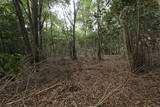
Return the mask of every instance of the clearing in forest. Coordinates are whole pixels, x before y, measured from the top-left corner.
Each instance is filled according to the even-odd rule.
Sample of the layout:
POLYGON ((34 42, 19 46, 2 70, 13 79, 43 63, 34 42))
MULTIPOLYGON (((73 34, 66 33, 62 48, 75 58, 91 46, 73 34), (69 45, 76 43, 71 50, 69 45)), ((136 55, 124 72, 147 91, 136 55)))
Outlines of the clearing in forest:
MULTIPOLYGON (((25 71, 20 75, 18 76, 16 81, 9 82, 7 86, 3 89, 0 92, 1 99, 0 100, 2 106, 12 105, 13 107, 22 106, 27 105, 25 106, 46 107, 116 107, 133 107, 131 106, 138 107, 146 107, 150 106, 152 107, 156 107, 160 106, 160 73, 158 68, 154 69, 147 73, 135 74, 128 71, 127 62, 122 56, 116 55, 105 56, 104 60, 99 62, 88 58, 81 58, 77 61, 73 61, 68 58, 61 58, 57 57, 55 58, 51 57, 45 60, 39 64, 39 71, 30 73, 31 68, 25 71)), ((2 80, 1 82, 1 86, 4 85, 2 80)))

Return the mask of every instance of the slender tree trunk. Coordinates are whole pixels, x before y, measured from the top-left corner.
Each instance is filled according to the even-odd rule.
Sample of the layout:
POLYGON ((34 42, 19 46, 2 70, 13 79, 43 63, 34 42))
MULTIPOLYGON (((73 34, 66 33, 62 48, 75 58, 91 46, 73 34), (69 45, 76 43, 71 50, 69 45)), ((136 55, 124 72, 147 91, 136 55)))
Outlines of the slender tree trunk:
POLYGON ((98 51, 97 54, 98 60, 101 60, 102 59, 101 52, 101 37, 100 28, 101 30, 100 23, 100 0, 97 0, 97 9, 98 19, 97 17, 98 30, 97 32, 98 40, 97 39, 98 45, 97 43, 98 47, 98 51))
POLYGON ((75 44, 75 24, 73 27, 73 39, 72 43, 73 41, 72 46, 72 56, 73 54, 72 59, 75 60, 77 59, 76 47, 75 44))
POLYGON ((31 46, 28 35, 27 29, 25 27, 25 23, 21 8, 19 2, 21 1, 17 0, 15 0, 13 1, 17 16, 19 21, 20 29, 21 33, 23 37, 23 39, 25 43, 27 54, 31 54, 32 56, 32 51, 31 46))
MULTIPOLYGON (((43 48, 42 44, 43 46, 42 42, 43 43, 42 30, 43 28, 44 20, 42 20, 42 14, 43 4, 44 0, 39 0, 39 14, 38 18, 39 22, 39 47, 41 51, 43 48)), ((45 18, 44 17, 44 19, 45 19, 45 18)))
MULTIPOLYGON (((85 39, 84 43, 85 55, 87 58, 87 53, 88 49, 87 44, 87 39, 85 39)), ((87 31, 85 29, 85 38, 87 35, 87 31)), ((87 28, 86 27, 86 29, 87 29, 87 28)))
POLYGON ((40 38, 39 43, 39 49, 42 50, 43 50, 43 41, 42 32, 40 32, 39 35, 39 40, 40 38))
POLYGON ((75 32, 76 28, 76 22, 77 12, 76 7, 75 0, 73 0, 74 10, 74 16, 73 29, 73 35, 72 33, 73 38, 71 39, 73 39, 72 43, 73 41, 72 46, 72 56, 73 54, 72 59, 75 60, 77 59, 76 44, 75 32))
POLYGON ((137 30, 136 39, 136 43, 134 52, 133 57, 133 71, 135 71, 136 73, 136 71, 140 72, 144 70, 140 69, 139 71, 139 67, 140 68, 146 64, 145 51, 147 51, 143 49, 146 49, 144 47, 144 43, 145 42, 141 41, 140 28, 140 6, 139 8, 140 3, 139 2, 141 1, 138 0, 137 3, 137 30))
POLYGON ((133 60, 131 51, 130 46, 131 48, 130 44, 129 39, 130 34, 129 36, 129 32, 128 29, 129 31, 127 24, 126 26, 126 21, 124 21, 122 22, 123 28, 123 34, 124 48, 124 54, 126 58, 128 61, 129 70, 131 71, 132 67, 133 60))
POLYGON ((0 31, 0 53, 4 53, 4 44, 2 38, 2 31, 0 31))
POLYGON ((33 35, 32 33, 33 37, 33 46, 34 50, 33 48, 34 52, 33 54, 34 56, 34 61, 37 62, 39 61, 39 38, 38 40, 39 36, 39 31, 38 27, 39 29, 38 24, 39 26, 38 19, 38 0, 33 0, 31 1, 32 5, 31 3, 32 9, 32 15, 33 29, 33 35))

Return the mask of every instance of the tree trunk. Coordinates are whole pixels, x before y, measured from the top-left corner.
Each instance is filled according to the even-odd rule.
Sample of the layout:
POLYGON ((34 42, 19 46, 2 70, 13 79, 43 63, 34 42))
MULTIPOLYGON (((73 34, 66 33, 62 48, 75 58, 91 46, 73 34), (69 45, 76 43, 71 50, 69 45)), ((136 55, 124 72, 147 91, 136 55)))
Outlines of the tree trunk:
POLYGON ((73 54, 72 59, 75 60, 77 59, 76 46, 76 42, 74 41, 76 41, 75 37, 76 23, 77 12, 76 7, 75 1, 73 0, 74 10, 74 17, 73 28, 72 40, 73 39, 72 43, 73 41, 72 46, 72 56, 73 54))
POLYGON ((0 53, 4 53, 5 52, 4 45, 2 38, 2 31, 0 31, 0 53))
POLYGON ((25 27, 25 23, 21 8, 19 2, 21 1, 17 0, 14 0, 13 4, 14 2, 14 6, 16 11, 17 18, 18 17, 20 28, 21 33, 23 37, 24 43, 25 41, 26 50, 27 54, 31 54, 32 56, 32 51, 31 46, 28 35, 27 29, 25 27))
POLYGON ((39 29, 38 24, 39 26, 38 19, 38 0, 33 0, 31 1, 32 11, 32 16, 33 28, 32 26, 33 30, 33 35, 32 33, 33 37, 33 46, 34 50, 33 48, 34 52, 33 54, 34 56, 34 61, 37 62, 39 61, 39 39, 38 38, 39 34, 39 30, 38 27, 39 29))
MULTIPOLYGON (((44 0, 39 0, 39 15, 38 19, 39 23, 39 47, 41 51, 43 48, 43 43, 42 45, 43 41, 42 32, 44 21, 43 19, 42 21, 42 14, 43 4, 44 0)), ((44 17, 44 19, 45 19, 45 18, 44 17)))
POLYGON ((75 42, 75 24, 73 27, 73 39, 72 43, 73 41, 72 46, 72 59, 75 60, 77 59, 76 49, 75 42))
POLYGON ((97 0, 97 14, 98 16, 97 21, 98 29, 97 34, 98 38, 97 42, 98 42, 97 46, 98 44, 98 50, 97 54, 98 60, 101 60, 102 59, 101 54, 101 37, 100 28, 101 30, 100 23, 100 0, 97 0))

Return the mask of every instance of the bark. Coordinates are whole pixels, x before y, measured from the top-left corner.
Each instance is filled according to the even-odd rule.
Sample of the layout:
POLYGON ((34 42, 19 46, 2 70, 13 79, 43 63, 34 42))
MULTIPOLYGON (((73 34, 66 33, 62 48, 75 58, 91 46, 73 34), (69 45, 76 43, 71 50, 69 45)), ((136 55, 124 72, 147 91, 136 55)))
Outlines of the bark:
POLYGON ((32 26, 33 30, 33 35, 32 33, 33 37, 33 49, 34 47, 33 51, 34 49, 34 55, 33 53, 34 57, 34 61, 37 62, 39 61, 39 41, 38 36, 39 38, 39 33, 38 24, 39 26, 38 21, 38 0, 32 0, 31 3, 32 9, 31 7, 32 11, 32 16, 33 28, 32 26))
POLYGON ((101 37, 100 28, 101 30, 100 21, 100 0, 97 0, 97 12, 98 16, 97 21, 98 29, 97 33, 98 41, 97 39, 98 44, 97 42, 98 47, 98 51, 97 54, 98 60, 101 60, 102 59, 101 52, 101 37))
POLYGON ((4 45, 2 38, 2 31, 0 31, 0 53, 4 53, 5 52, 4 45))
POLYGON ((16 12, 17 17, 18 17, 20 28, 21 33, 23 37, 24 42, 26 47, 26 50, 27 54, 31 54, 32 56, 32 51, 31 46, 28 35, 27 29, 25 27, 25 23, 21 8, 19 2, 21 1, 17 0, 15 0, 13 1, 16 12))
POLYGON ((139 31, 141 31, 140 16, 140 7, 139 0, 137 2, 137 20, 134 22, 137 23, 133 26, 136 30, 135 31, 131 31, 127 25, 128 25, 127 20, 124 20, 123 24, 124 36, 125 43, 127 51, 127 55, 130 62, 131 71, 134 72, 141 72, 145 70, 143 69, 146 64, 146 55, 147 51, 146 49, 145 42, 141 40, 142 38, 141 32, 139 31))
POLYGON ((78 59, 77 58, 76 46, 75 41, 76 41, 75 37, 76 23, 77 11, 79 10, 76 9, 76 5, 74 0, 73 0, 74 10, 74 15, 73 28, 73 35, 72 33, 73 38, 71 39, 73 39, 72 43, 73 41, 72 46, 72 56, 73 54, 72 59, 74 60, 78 59))
POLYGON ((134 52, 135 51, 133 55, 133 71, 135 71, 136 73, 136 71, 140 72, 144 70, 140 70, 138 69, 145 65, 146 62, 145 53, 146 50, 145 49, 144 43, 145 42, 141 41, 140 28, 140 5, 139 7, 140 3, 139 2, 141 1, 138 0, 137 3, 137 29, 136 40, 136 44, 134 48, 135 48, 134 52))
POLYGON ((45 18, 44 19, 43 21, 42 18, 42 14, 43 4, 44 0, 39 0, 39 14, 38 18, 39 24, 39 47, 41 51, 43 47, 43 45, 42 42, 43 44, 42 31, 45 18))

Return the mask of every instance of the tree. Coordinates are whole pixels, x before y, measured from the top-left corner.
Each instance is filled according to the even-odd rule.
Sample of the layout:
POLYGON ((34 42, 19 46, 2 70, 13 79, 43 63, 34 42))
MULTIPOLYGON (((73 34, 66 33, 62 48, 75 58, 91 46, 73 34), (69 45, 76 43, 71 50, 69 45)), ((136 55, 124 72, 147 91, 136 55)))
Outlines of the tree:
POLYGON ((101 18, 100 13, 101 12, 100 9, 100 0, 97 0, 97 41, 98 49, 97 56, 100 61, 102 58, 101 53, 102 55, 101 50, 102 50, 101 47, 102 49, 101 44, 101 33, 100 29, 101 31, 100 18, 101 18))
POLYGON ((49 0, 46 1, 42 0, 31 0, 33 1, 28 0, 24 1, 20 0, 13 0, 14 6, 15 6, 15 10, 17 14, 19 21, 20 26, 22 35, 24 36, 25 44, 26 42, 27 50, 32 50, 32 53, 32 54, 34 58, 34 62, 38 62, 39 60, 39 52, 41 48, 42 50, 42 35, 41 35, 43 27, 44 22, 46 18, 45 14, 42 18, 42 16, 44 11, 43 11, 46 7, 47 6, 43 4, 47 4, 48 5, 49 0), (29 43, 28 34, 31 34, 32 36, 32 41, 33 43, 29 43), (28 25, 29 30, 26 30, 25 26, 28 25), (24 17, 25 14, 28 17, 24 17), (30 44, 32 44, 32 46, 31 47, 30 44), (28 23, 29 21, 29 25, 28 23), (32 49, 30 48, 32 47, 32 49))
POLYGON ((33 32, 32 31, 33 39, 33 49, 34 57, 34 61, 37 62, 39 61, 39 28, 38 30, 39 26, 38 13, 39 4, 38 6, 39 3, 38 0, 32 0, 31 3, 31 7, 32 13, 31 11, 32 15, 31 13, 32 22, 32 26, 33 32))
POLYGON ((22 10, 19 3, 20 3, 19 0, 14 0, 13 3, 15 8, 16 14, 18 18, 20 27, 21 35, 22 33, 23 38, 26 48, 27 54, 32 55, 32 51, 31 46, 29 39, 27 30, 25 26, 25 20, 23 16, 22 10))
MULTIPOLYGON (((75 1, 75 0, 70 1, 72 2, 73 6, 74 7, 70 7, 73 8, 73 13, 72 10, 67 11, 64 9, 63 9, 66 16, 69 22, 72 27, 72 41, 71 45, 72 49, 71 54, 73 60, 76 60, 77 59, 76 44, 76 29, 77 15, 79 10, 79 6, 75 1)), ((69 5, 68 3, 67 5, 69 5)))
POLYGON ((145 22, 146 23, 149 21, 151 21, 151 17, 152 15, 152 19, 156 13, 157 14, 155 10, 159 10, 158 5, 158 4, 153 1, 148 0, 146 1, 140 0, 129 2, 130 1, 117 0, 119 1, 114 0, 112 6, 112 11, 115 12, 118 17, 119 17, 121 26, 123 26, 123 29, 124 43, 126 47, 126 51, 128 58, 130 62, 131 70, 134 72, 139 72, 144 71, 145 66, 149 66, 151 60, 150 59, 149 52, 150 54, 149 49, 153 46, 151 46, 148 44, 149 42, 147 38, 150 38, 151 35, 146 34, 147 31, 145 22), (144 20, 147 18, 149 20, 144 20), (153 9, 154 11, 154 12, 152 11, 153 9), (146 7, 148 8, 143 8, 146 7), (143 17, 143 21, 142 19, 143 17))
POLYGON ((102 58, 102 31, 101 24, 102 26, 101 22, 102 24, 102 18, 104 14, 104 12, 107 10, 104 8, 104 4, 106 3, 106 7, 108 7, 108 4, 111 2, 107 0, 108 1, 105 1, 101 0, 103 1, 97 0, 96 1, 97 11, 95 17, 96 15, 97 29, 97 46, 98 44, 97 48, 98 46, 97 56, 100 61, 102 58))
POLYGON ((6 53, 13 54, 18 53, 22 54, 26 53, 26 48, 23 46, 25 46, 23 41, 22 41, 23 39, 20 33, 19 33, 17 17, 16 18, 16 14, 12 14, 14 13, 14 7, 12 6, 12 2, 10 1, 1 1, 0 4, 0 53, 6 53))
POLYGON ((76 29, 76 22, 78 10, 78 6, 77 8, 76 5, 75 0, 73 0, 74 12, 73 11, 74 14, 73 23, 72 27, 73 25, 73 35, 72 33, 73 39, 72 48, 73 54, 72 52, 73 56, 72 59, 75 60, 77 59, 76 46, 75 47, 76 42, 75 44, 76 38, 75 40, 76 33, 75 35, 76 29))

